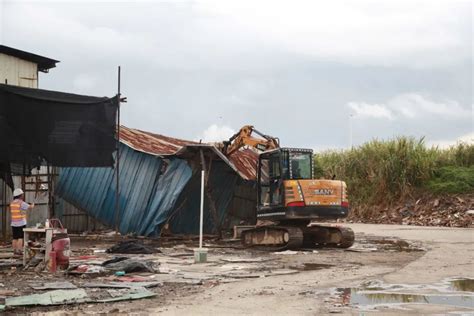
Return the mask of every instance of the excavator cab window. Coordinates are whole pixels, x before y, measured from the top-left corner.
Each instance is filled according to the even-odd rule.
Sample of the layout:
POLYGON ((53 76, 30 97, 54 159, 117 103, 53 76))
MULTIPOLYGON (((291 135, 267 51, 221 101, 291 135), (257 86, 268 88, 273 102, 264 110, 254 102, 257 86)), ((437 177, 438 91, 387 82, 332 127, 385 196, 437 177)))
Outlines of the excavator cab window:
POLYGON ((312 152, 307 152, 289 151, 289 169, 290 173, 289 178, 292 179, 312 179, 312 152))
POLYGON ((281 178, 281 152, 279 151, 272 154, 269 159, 270 167, 270 197, 271 195, 270 204, 273 205, 280 205, 282 202, 281 189, 282 183, 281 178))
POLYGON ((278 151, 269 155, 265 155, 260 157, 259 164, 259 173, 258 177, 259 191, 259 202, 260 206, 276 206, 282 204, 282 194, 281 196, 282 178, 281 153, 282 152, 278 151))

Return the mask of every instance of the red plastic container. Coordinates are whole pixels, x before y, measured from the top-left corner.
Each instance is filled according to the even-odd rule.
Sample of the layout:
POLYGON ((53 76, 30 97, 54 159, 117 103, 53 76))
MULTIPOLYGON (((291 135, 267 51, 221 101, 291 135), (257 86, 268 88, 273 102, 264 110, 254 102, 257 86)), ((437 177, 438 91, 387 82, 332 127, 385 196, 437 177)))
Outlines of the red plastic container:
POLYGON ((49 219, 50 227, 54 228, 55 231, 53 235, 52 242, 52 249, 56 254, 56 262, 57 266, 61 269, 67 269, 69 265, 70 249, 70 240, 67 233, 59 219, 53 219, 49 219))
POLYGON ((61 233, 54 235, 52 243, 52 248, 55 253, 56 253, 56 266, 63 270, 68 268, 69 264, 70 250, 70 240, 67 234, 61 233))
POLYGON ((49 254, 48 267, 49 272, 53 272, 52 273, 56 272, 57 266, 56 253, 55 251, 51 251, 49 254))

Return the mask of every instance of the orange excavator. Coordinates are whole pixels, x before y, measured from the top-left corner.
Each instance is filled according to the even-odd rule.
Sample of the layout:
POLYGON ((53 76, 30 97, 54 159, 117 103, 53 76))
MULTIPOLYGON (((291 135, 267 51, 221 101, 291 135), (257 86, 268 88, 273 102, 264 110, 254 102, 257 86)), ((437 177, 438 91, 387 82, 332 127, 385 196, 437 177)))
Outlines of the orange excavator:
POLYGON ((247 125, 223 144, 223 153, 229 155, 245 146, 253 147, 260 152, 257 167, 257 224, 255 228, 243 231, 241 237, 243 245, 271 250, 325 247, 349 248, 354 242, 354 233, 350 228, 346 228, 339 225, 322 225, 314 222, 347 217, 349 210, 349 205, 345 181, 336 180, 314 179, 313 154, 312 149, 292 148, 281 148, 277 138, 256 131, 253 126, 247 125), (251 133, 256 133, 260 138, 254 137, 251 133))

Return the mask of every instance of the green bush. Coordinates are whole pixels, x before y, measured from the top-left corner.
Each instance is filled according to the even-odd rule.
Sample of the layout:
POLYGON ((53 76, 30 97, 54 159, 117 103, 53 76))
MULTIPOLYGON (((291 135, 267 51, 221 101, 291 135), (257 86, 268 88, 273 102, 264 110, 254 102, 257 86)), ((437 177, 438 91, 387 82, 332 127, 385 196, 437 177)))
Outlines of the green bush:
POLYGON ((440 149, 436 147, 426 147, 423 138, 419 139, 407 137, 399 137, 388 141, 374 140, 349 150, 329 151, 315 154, 314 158, 315 164, 314 172, 317 177, 331 178, 334 174, 339 179, 346 181, 348 187, 349 197, 352 202, 369 204, 374 203, 391 202, 411 194, 414 189, 426 189, 437 192, 456 193, 469 192, 473 188, 463 184, 470 176, 474 167, 474 145, 461 143, 448 149, 440 149), (449 179, 455 172, 457 180, 443 186, 444 177, 450 172, 449 179), (447 171, 442 168, 442 167, 465 167, 461 170, 453 170, 447 171))
POLYGON ((434 177, 428 182, 427 187, 429 190, 435 193, 448 193, 452 194, 461 193, 474 192, 474 166, 469 167, 455 166, 447 166, 443 167, 436 171, 434 177))

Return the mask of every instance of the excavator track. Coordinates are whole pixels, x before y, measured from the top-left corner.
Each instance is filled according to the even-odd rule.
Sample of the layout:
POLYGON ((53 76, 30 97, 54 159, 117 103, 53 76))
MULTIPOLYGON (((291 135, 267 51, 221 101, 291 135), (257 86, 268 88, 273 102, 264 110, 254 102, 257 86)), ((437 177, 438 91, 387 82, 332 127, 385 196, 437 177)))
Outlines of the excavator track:
POLYGON ((314 225, 313 226, 305 227, 304 230, 304 237, 303 246, 309 248, 321 248, 325 247, 334 248, 347 248, 351 247, 354 243, 355 237, 354 233, 352 229, 346 227, 336 226, 314 225))
POLYGON ((304 236, 302 227, 284 226, 263 226, 252 229, 243 231, 241 236, 243 245, 247 247, 251 247, 255 249, 270 251, 280 251, 288 249, 297 249, 302 248, 304 236))
POLYGON ((338 226, 333 226, 316 225, 312 226, 264 226, 244 231, 241 236, 243 245, 247 247, 251 247, 255 249, 271 251, 280 251, 290 249, 313 248, 348 248, 352 246, 355 238, 352 229, 338 226))

